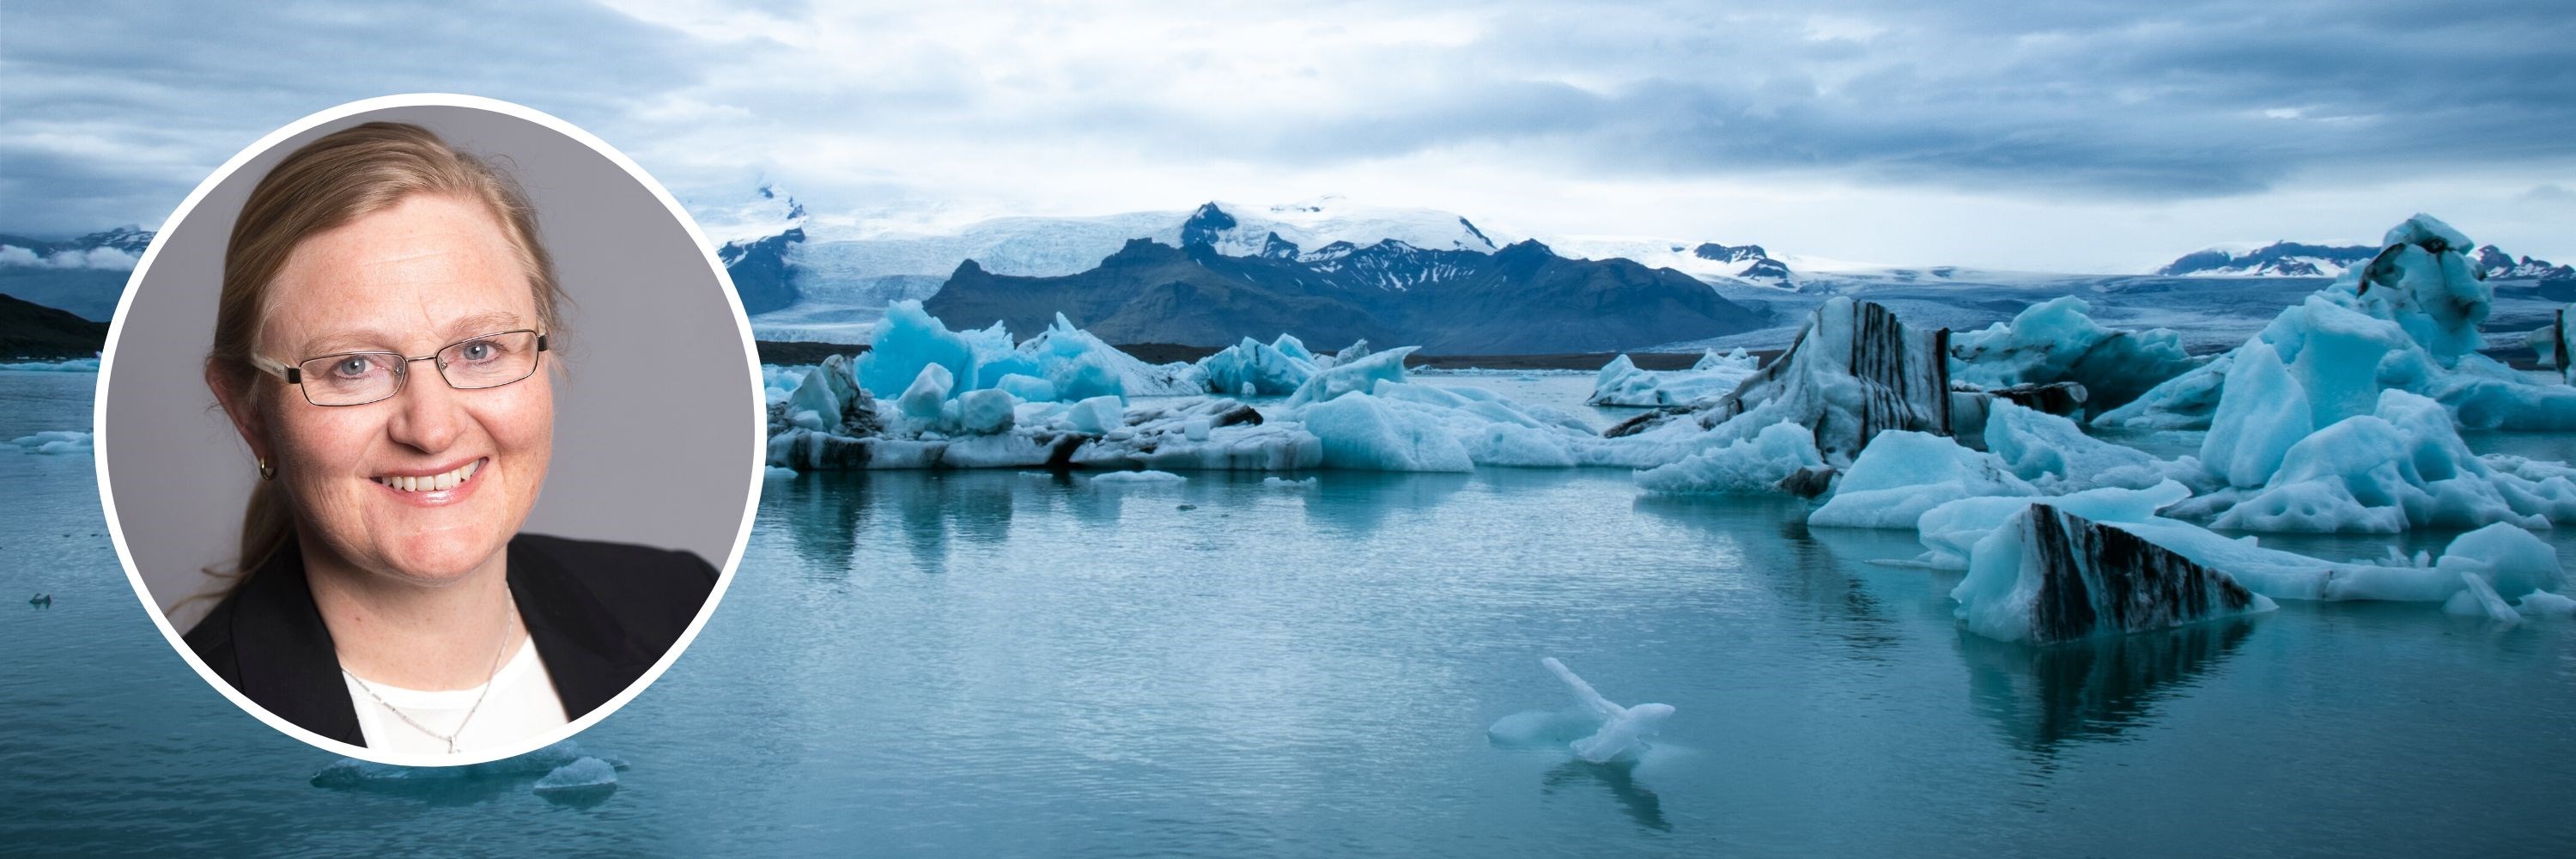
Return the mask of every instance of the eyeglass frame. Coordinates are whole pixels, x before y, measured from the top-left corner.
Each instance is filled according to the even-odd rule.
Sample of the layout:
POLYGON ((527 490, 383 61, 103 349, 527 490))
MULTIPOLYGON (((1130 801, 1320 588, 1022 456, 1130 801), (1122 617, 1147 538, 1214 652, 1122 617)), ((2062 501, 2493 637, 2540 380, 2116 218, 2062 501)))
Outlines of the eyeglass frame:
POLYGON ((254 356, 254 363, 291 385, 296 386, 310 405, 325 408, 353 407, 374 404, 400 395, 408 386, 410 362, 433 361, 443 382, 455 390, 488 390, 507 386, 532 377, 543 364, 542 355, 548 351, 548 334, 543 330, 523 328, 477 334, 448 343, 426 356, 413 357, 391 350, 359 350, 311 356, 293 364, 262 356, 254 356), (392 391, 377 399, 357 403, 323 404, 313 401, 310 391, 303 386, 301 365, 316 360, 352 355, 392 355, 401 360, 395 366, 397 382, 392 391), (528 333, 537 335, 529 373, 507 382, 469 388, 459 387, 445 375, 447 364, 438 357, 450 348, 488 338, 517 333, 528 333))

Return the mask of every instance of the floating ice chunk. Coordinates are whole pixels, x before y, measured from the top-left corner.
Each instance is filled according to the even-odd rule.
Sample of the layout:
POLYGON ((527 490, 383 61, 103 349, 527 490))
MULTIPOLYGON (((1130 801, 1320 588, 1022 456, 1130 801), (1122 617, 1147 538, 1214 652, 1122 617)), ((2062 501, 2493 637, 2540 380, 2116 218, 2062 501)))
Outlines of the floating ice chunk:
POLYGON ((2061 511, 2100 522, 2142 522, 2154 516, 2155 512, 2191 496, 2189 488, 2177 482, 2166 481, 2148 489, 2105 487, 2052 497, 1971 497, 1950 501, 1925 511, 1916 522, 1919 539, 1928 551, 1917 560, 1924 566, 1940 569, 1967 569, 1970 551, 1979 540, 2001 528, 2033 504, 2044 502, 2061 511))
MULTIPOLYGON (((1305 429, 1322 441, 1324 467, 1411 472, 1469 472, 1475 466, 1466 449, 1438 417, 1364 394, 1336 396, 1303 408, 1299 415, 1305 429)), ((1371 356, 1360 363, 1390 358, 1399 362, 1409 347, 1371 356)), ((1326 377, 1319 375, 1308 387, 1299 389, 1300 398, 1326 377)), ((1337 367, 1332 373, 1351 368, 1337 367)))
POLYGON ((763 479, 780 479, 793 478, 800 473, 795 469, 777 466, 764 466, 763 479))
POLYGON ((1175 484, 1185 482, 1188 478, 1169 472, 1153 470, 1141 471, 1117 471, 1098 474, 1091 477, 1091 484, 1107 486, 1135 486, 1175 484))
POLYGON ((2128 403, 2160 383, 2196 368, 2201 362, 2184 351, 2179 334, 2169 329, 2130 331, 2106 328, 2086 315, 2090 305, 2075 296, 2064 296, 2025 308, 2008 323, 1999 322, 1981 331, 1954 333, 1951 342, 1951 378, 1992 389, 2069 382, 2079 384, 2086 393, 2085 408, 2096 413, 2128 403))
POLYGON ((2159 460, 2138 450, 2091 437, 2069 419, 2002 401, 1988 402, 1982 437, 1988 451, 2015 475, 2050 493, 2088 486, 2152 487, 2178 474, 2192 474, 2198 467, 2159 460))
POLYGON ((595 757, 583 757, 550 771, 536 782, 533 789, 539 794, 614 786, 617 781, 616 769, 606 761, 595 757))
POLYGON ((996 380, 994 389, 1008 392, 1023 402, 1049 402, 1059 399, 1057 389, 1054 383, 1042 378, 1018 373, 1008 373, 996 380))
POLYGON ((999 335, 999 343, 988 337, 973 338, 947 329, 945 325, 925 311, 917 300, 891 303, 871 333, 871 349, 860 358, 855 371, 859 385, 879 397, 897 395, 913 384, 929 365, 945 368, 952 382, 961 382, 968 390, 976 387, 979 346, 987 355, 1008 350, 1007 335, 999 335))
POLYGON ((2518 612, 2526 616, 2539 617, 2565 617, 2576 616, 2576 600, 2560 594, 2542 591, 2526 595, 2516 603, 2515 607, 2518 612))
POLYGON ((933 363, 924 365, 917 376, 897 399, 897 407, 906 416, 925 422, 936 422, 940 420, 954 384, 954 378, 945 366, 933 363))
POLYGON ((1966 449, 1947 437, 1895 429, 1880 434, 1846 470, 1832 498, 1809 515, 1810 526, 1912 529, 1925 512, 1945 502, 1979 496, 2038 495, 2038 489, 2011 472, 1995 456, 1966 449))
POLYGON ((955 332, 924 311, 917 300, 893 302, 871 332, 871 350, 859 360, 857 376, 860 386, 880 396, 889 396, 913 382, 927 365, 945 367, 952 377, 952 393, 999 387, 1012 375, 1045 381, 1051 388, 1043 390, 1026 381, 1012 381, 1014 395, 1033 402, 1041 392, 1049 395, 1043 399, 1075 400, 1098 396, 1177 395, 1206 392, 1204 381, 1189 364, 1149 365, 1114 348, 1057 314, 1051 327, 1017 346, 1000 323, 979 331, 955 332))
POLYGON ((1546 668, 1568 686, 1581 708, 1600 720, 1598 728, 1590 735, 1573 741, 1569 745, 1576 755, 1588 761, 1602 763, 1642 749, 1645 744, 1676 711, 1669 704, 1649 703, 1624 707, 1608 700, 1554 657, 1545 657, 1541 661, 1546 668))
POLYGON ((100 368, 100 359, 96 357, 68 359, 60 361, 10 362, 0 362, 0 371, 67 372, 79 372, 96 373, 100 368))
POLYGON ((23 453, 36 454, 86 454, 92 450, 93 433, 77 431, 42 431, 30 435, 13 438, 10 442, 23 453))
POLYGON ((1082 400, 1073 404, 1063 415, 1063 421, 1077 432, 1099 434, 1123 425, 1124 408, 1119 398, 1112 396, 1100 396, 1082 400))
POLYGON ((1821 455, 1816 449, 1812 432, 1799 424, 1784 421, 1765 428, 1753 438, 1737 440, 1721 447, 1705 450, 1678 461, 1638 472, 1635 480, 1647 492, 1671 494, 1700 493, 1742 493, 1780 490, 1784 481, 1808 469, 1825 467, 1821 455))
POLYGON ((2296 441, 2257 489, 2214 493, 2179 508, 2184 515, 2216 515, 2215 526, 2250 530, 2395 533, 2413 527, 2469 527, 2507 521, 2527 527, 2547 527, 2554 522, 2576 522, 2576 483, 2561 475, 2538 480, 2492 469, 2487 460, 2471 453, 2454 428, 2448 411, 2432 400, 2392 388, 2382 393, 2376 413, 2349 418, 2296 441))
POLYGON ((1273 476, 1264 478, 1262 484, 1265 488, 1302 490, 1314 488, 1317 484, 1317 478, 1311 477, 1294 480, 1273 476))
POLYGON ((1009 431, 1015 425, 1015 411, 1021 400, 1009 392, 1000 388, 965 392, 958 400, 962 430, 968 434, 991 435, 1009 431))
MULTIPOLYGON (((2283 312, 2256 337, 2274 349, 2308 398, 2315 427, 2368 411, 2380 389, 2403 389, 2443 402, 2465 427, 2521 430, 2576 430, 2576 387, 2535 384, 2476 351, 2481 342, 2476 327, 2491 309, 2492 289, 2474 274, 2456 245, 2457 231, 2421 214, 2390 232, 2391 240, 2378 257, 2283 312)), ((2206 428, 2222 397, 2233 353, 2158 386, 2129 404, 2094 418, 2097 425, 2157 428, 2206 428)))
POLYGON ((2499 522, 2464 534, 2453 539, 2435 566, 2439 569, 2477 575, 2504 598, 2519 598, 2536 592, 2561 590, 2565 585, 2564 572, 2552 547, 2545 541, 2525 530, 2499 522))
POLYGON ((596 780, 601 766, 607 768, 609 782, 614 782, 614 771, 629 768, 625 762, 613 756, 587 756, 577 741, 567 740, 522 755, 473 765, 416 767, 385 764, 343 758, 327 765, 309 780, 313 786, 331 789, 434 793, 454 789, 459 783, 483 779, 540 777, 587 760, 595 763, 580 770, 596 780))
POLYGON ((1198 365, 1204 373, 1211 390, 1224 393, 1242 392, 1243 397, 1290 394, 1319 371, 1314 358, 1292 337, 1282 333, 1280 337, 1281 345, 1295 345, 1296 353, 1292 354, 1279 346, 1261 344, 1249 337, 1200 361, 1198 365))
POLYGON ((1912 430, 1949 434, 1953 429, 1944 332, 1914 330, 1881 305, 1835 296, 1816 308, 1788 351, 1713 403, 1690 408, 1672 407, 1640 415, 1609 429, 1604 435, 1617 438, 1664 433, 1707 433, 1707 445, 1751 437, 1783 420, 1813 428, 1817 448, 1829 464, 1846 464, 1885 430, 1912 430))
POLYGON ((1371 354, 1317 373, 1295 389, 1285 407, 1291 410, 1314 404, 1326 402, 1350 393, 1371 391, 1380 381, 1406 382, 1404 362, 1419 347, 1405 346, 1371 354))
POLYGON ((1956 614, 1972 632, 1994 639, 2044 644, 2163 628, 2220 617, 2271 611, 2277 606, 2270 600, 2245 588, 2228 576, 2122 528, 2061 511, 2046 504, 2034 504, 1971 547, 1968 575, 1950 594, 1959 603, 1956 614))
POLYGON ((2226 390, 2200 452, 2201 463, 2234 486, 2261 486, 2269 480, 2290 448, 2314 430, 2312 410, 2303 389, 2293 381, 2271 345, 2256 340, 2241 348, 2226 376, 2226 390))
POLYGON ((2515 624, 2521 621, 2521 615, 2497 593, 2496 589, 2476 573, 2462 572, 2459 576, 2464 588, 2444 603, 2444 611, 2449 614, 2481 617, 2506 624, 2515 624))
POLYGON ((1658 407, 1683 405, 1710 400, 1726 395, 1757 372, 1757 361, 1739 349, 1728 357, 1709 349, 1691 369, 1675 371, 1649 371, 1638 369, 1626 354, 1618 355, 1597 374, 1593 393, 1587 401, 1590 405, 1658 407))

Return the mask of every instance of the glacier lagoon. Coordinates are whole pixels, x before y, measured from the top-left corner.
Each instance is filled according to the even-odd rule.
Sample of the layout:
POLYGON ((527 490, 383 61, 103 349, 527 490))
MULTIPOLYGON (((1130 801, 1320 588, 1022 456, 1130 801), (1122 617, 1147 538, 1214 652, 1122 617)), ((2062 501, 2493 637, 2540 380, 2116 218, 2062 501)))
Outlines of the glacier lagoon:
MULTIPOLYGON (((480 850, 1051 855, 1391 855, 2026 854, 2171 855, 2558 853, 2564 838, 2547 826, 2576 777, 2557 762, 2576 749, 2576 624, 2542 619, 2506 628, 2419 604, 2289 602, 2265 615, 2044 649, 1990 641, 1962 630, 1946 596, 1959 574, 1871 564, 1922 550, 1911 532, 1805 528, 1805 502, 1782 497, 1641 497, 1626 470, 1484 468, 1465 475, 1321 471, 1290 487, 1254 474, 1193 473, 1179 483, 1094 487, 1087 477, 1002 471, 814 474, 768 480, 743 570, 701 638, 660 682, 579 742, 630 763, 607 798, 567 804, 536 795, 534 774, 351 791, 311 783, 334 759, 275 733, 209 691, 153 631, 107 544, 88 456, 0 453, 6 584, 57 598, 1 622, 0 842, 51 852, 138 852, 182 842, 209 852, 352 852, 423 839, 480 850), (1539 658, 1557 656, 1612 698, 1678 708, 1641 759, 1590 765, 1563 749, 1497 745, 1486 728, 1507 714, 1574 705, 1539 658)), ((0 437, 88 427, 91 374, 0 371, 0 437)), ((2264 544, 2334 559, 2441 548, 2456 531, 2389 535, 2265 535, 2264 544)), ((1590 376, 1423 376, 1581 412, 1590 376)), ((2476 448, 2569 460, 2568 436, 2471 433, 2476 448)), ((2576 554, 2576 532, 2541 531, 2564 562, 2576 554)), ((2187 450, 2189 433, 2123 439, 2187 450)))

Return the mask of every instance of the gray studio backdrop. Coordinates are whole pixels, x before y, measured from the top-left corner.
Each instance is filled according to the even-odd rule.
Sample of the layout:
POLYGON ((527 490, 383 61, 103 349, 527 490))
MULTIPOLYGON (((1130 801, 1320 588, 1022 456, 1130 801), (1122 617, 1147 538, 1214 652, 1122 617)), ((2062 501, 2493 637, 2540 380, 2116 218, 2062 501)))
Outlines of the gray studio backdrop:
MULTIPOLYGON (((332 131, 368 121, 403 121, 428 127, 462 150, 490 157, 521 180, 541 214, 541 230, 571 301, 565 331, 547 356, 561 362, 550 473, 525 531, 687 549, 721 567, 744 517, 763 417, 737 322, 721 282, 685 228, 650 192, 611 160, 541 125, 501 113, 452 106, 384 109, 328 123, 267 150, 216 187, 167 236, 123 318, 95 449, 107 462, 120 529, 154 601, 166 610, 213 583, 200 570, 225 561, 235 552, 243 503, 256 478, 253 461, 203 382, 202 362, 210 344, 225 243, 240 206, 258 180, 293 149, 332 131)), ((183 633, 212 605, 196 599, 169 616, 183 633)))

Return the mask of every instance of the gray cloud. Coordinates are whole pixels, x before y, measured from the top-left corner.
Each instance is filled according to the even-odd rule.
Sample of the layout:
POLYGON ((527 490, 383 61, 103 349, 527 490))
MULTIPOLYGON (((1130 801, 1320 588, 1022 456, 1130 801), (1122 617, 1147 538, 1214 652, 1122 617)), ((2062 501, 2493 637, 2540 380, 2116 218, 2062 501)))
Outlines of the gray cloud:
POLYGON ((59 234, 158 218, 231 151, 292 118, 339 101, 400 91, 455 90, 517 101, 564 116, 624 145, 676 190, 716 193, 760 175, 813 176, 837 193, 938 198, 952 176, 881 159, 906 148, 994 153, 990 171, 1081 170, 1064 153, 1109 153, 1145 162, 1287 171, 1464 149, 1511 152, 1562 176, 1625 179, 1785 176, 2052 200, 2153 202, 2260 194, 2298 178, 2357 181, 2473 170, 2564 173, 2576 124, 2576 16, 2530 3, 2407 4, 2287 0, 2265 3, 1996 2, 1965 4, 1827 0, 1784 10, 1713 9, 1707 4, 1320 3, 1282 11, 1277 38, 1236 33, 1241 11, 1133 10, 1121 23, 1166 28, 1132 34, 1086 32, 1104 13, 1054 8, 924 19, 937 11, 839 11, 792 2, 664 27, 601 8, 284 6, 12 9, 0 45, 0 193, 19 203, 0 213, 0 231, 59 234))
POLYGON ((707 50, 674 33, 596 8, 534 8, 546 5, 483 1, 407 9, 302 3, 13 5, 0 35, 0 193, 20 203, 0 214, 0 231, 68 233, 124 222, 155 226, 197 182, 238 149, 299 116, 346 101, 400 92, 452 91, 506 98, 580 121, 614 118, 636 97, 686 84, 710 58, 707 50))

